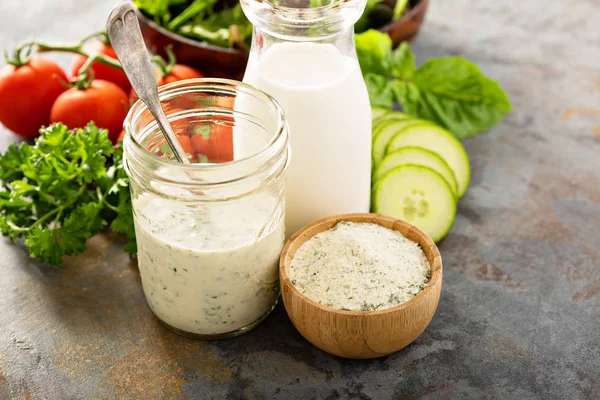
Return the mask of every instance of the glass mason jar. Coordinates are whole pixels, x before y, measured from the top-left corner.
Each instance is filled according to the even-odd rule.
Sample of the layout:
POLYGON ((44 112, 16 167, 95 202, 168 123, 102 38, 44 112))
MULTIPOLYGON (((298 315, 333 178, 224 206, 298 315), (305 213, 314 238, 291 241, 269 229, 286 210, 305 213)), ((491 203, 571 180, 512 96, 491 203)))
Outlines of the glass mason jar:
POLYGON ((368 212, 370 204, 371 154, 371 111, 367 89, 361 73, 356 54, 353 27, 365 8, 366 0, 334 1, 330 0, 241 0, 243 11, 254 25, 250 57, 243 81, 269 93, 281 104, 290 128, 290 140, 293 157, 287 174, 286 195, 286 231, 289 236, 305 225, 319 218, 341 213, 368 212))
POLYGON ((268 315, 279 299, 278 260, 284 241, 284 196, 285 176, 289 157, 287 128, 281 108, 270 96, 245 84, 222 79, 195 79, 170 84, 160 88, 159 94, 168 118, 185 150, 194 163, 185 165, 175 161, 161 132, 146 106, 140 100, 132 107, 125 121, 124 165, 130 180, 141 282, 148 304, 159 320, 178 333, 196 338, 211 339, 236 336, 250 330, 268 315), (247 110, 258 110, 255 116, 247 110))

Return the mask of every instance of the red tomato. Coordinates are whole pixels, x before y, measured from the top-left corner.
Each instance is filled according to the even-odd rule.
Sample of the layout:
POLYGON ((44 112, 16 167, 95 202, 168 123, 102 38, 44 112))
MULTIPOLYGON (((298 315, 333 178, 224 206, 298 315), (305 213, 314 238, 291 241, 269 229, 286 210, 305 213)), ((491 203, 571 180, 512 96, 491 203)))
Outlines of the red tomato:
POLYGON ((233 137, 232 126, 228 125, 212 123, 209 136, 208 137, 200 132, 194 133, 190 136, 191 140, 191 144, 195 152, 200 159, 204 155, 209 161, 217 163, 231 161, 234 159, 233 148, 233 137))
POLYGON ((7 64, 0 72, 0 122, 13 132, 25 138, 33 138, 38 136, 40 127, 50 123, 50 112, 54 102, 60 94, 66 91, 67 77, 57 64, 50 60, 39 57, 33 57, 24 65, 17 67, 7 64))
POLYGON ((194 152, 199 156, 205 156, 208 158, 212 151, 212 146, 208 138, 200 133, 195 133, 190 136, 191 142, 194 152))
POLYGON ((71 88, 57 98, 52 108, 50 118, 51 122, 61 122, 71 129, 84 127, 88 122, 93 121, 99 127, 109 129, 109 138, 115 143, 123 127, 123 123, 127 113, 129 102, 127 94, 114 83, 102 80, 93 80, 89 88, 85 89, 71 88))
MULTIPOLYGON (((158 72, 156 73, 158 85, 159 87, 166 84, 179 81, 188 79, 203 78, 205 75, 198 71, 190 67, 183 65, 179 64, 175 64, 172 68, 170 73, 162 77, 158 77, 158 72)), ((133 89, 130 91, 130 96, 133 102, 137 101, 138 98, 133 89)))
POLYGON ((224 108, 233 109, 235 101, 235 97, 229 96, 218 96, 217 99, 217 106, 220 107, 224 108))
POLYGON ((231 161, 234 159, 233 148, 233 135, 232 126, 229 125, 213 124, 211 128, 211 135, 210 140, 213 146, 212 162, 222 162, 231 161))
POLYGON ((191 154, 194 155, 195 153, 193 146, 192 146, 190 137, 186 135, 177 135, 178 140, 181 145, 183 149, 187 154, 191 154))
MULTIPOLYGON (((108 65, 97 62, 91 64, 95 79, 105 80, 116 84, 127 93, 131 90, 131 85, 127 77, 123 71, 108 65)), ((96 41, 86 48, 90 53, 98 53, 117 59, 116 54, 111 46, 101 41, 96 41)), ((80 55, 76 55, 71 64, 69 77, 74 77, 78 76, 79 69, 81 68, 87 59, 87 57, 80 55)))
POLYGON ((126 134, 126 132, 124 128, 119 134, 116 140, 116 143, 120 143, 118 142, 123 141, 126 134))

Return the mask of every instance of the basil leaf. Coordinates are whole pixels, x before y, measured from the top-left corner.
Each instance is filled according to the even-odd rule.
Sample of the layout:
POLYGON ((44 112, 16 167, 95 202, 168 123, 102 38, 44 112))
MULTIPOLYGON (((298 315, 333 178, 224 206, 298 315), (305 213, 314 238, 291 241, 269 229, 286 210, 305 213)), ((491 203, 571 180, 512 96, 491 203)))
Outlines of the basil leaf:
POLYGON ((370 73, 381 75, 385 77, 389 77, 391 68, 392 42, 388 35, 375 30, 370 30, 363 33, 355 35, 356 50, 358 59, 363 75, 370 73))
POLYGON ((406 112, 421 118, 433 121, 453 132, 459 138, 465 138, 486 130, 497 124, 511 109, 511 104, 506 94, 500 87, 497 82, 486 77, 480 70, 477 65, 461 57, 445 57, 426 61, 414 74, 411 82, 396 81, 391 85, 396 97, 406 112))
POLYGON ((392 53, 391 72, 392 76, 398 78, 402 79, 407 80, 412 78, 414 74, 416 69, 415 58, 413 53, 408 43, 404 42, 392 53))
POLYGON ((391 82, 386 77, 368 72, 364 77, 369 95, 370 103, 372 107, 379 107, 392 108, 394 104, 394 92, 392 89, 391 82))

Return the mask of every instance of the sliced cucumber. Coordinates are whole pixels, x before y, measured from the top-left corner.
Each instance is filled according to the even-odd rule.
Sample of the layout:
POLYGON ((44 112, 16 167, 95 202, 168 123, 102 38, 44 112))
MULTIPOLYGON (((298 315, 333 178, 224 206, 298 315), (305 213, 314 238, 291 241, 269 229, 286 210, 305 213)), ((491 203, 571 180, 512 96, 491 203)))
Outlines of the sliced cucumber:
POLYGON ((375 182, 383 177, 389 171, 396 167, 410 164, 424 166, 430 168, 440 174, 450 186, 455 196, 458 197, 458 185, 452 169, 448 165, 440 156, 433 152, 419 147, 405 147, 394 151, 386 156, 381 162, 374 173, 373 179, 375 182))
MULTIPOLYGON (((462 197, 466 191, 470 180, 470 168, 468 156, 462 144, 451 133, 436 125, 424 123, 422 124, 413 124, 404 128, 400 131, 390 140, 385 150, 385 153, 390 153, 398 149, 406 147, 420 147, 431 151, 443 158, 454 173, 458 186, 458 198, 462 197)), ((373 153, 375 150, 375 142, 373 145, 373 153)))
POLYGON ((452 226, 456 213, 456 201, 451 188, 441 175, 429 168, 415 165, 405 165, 394 168, 378 181, 373 189, 373 212, 404 220, 414 225, 430 236, 432 240, 436 242, 442 239, 448 232, 452 226))
POLYGON ((373 132, 381 126, 391 121, 395 121, 414 118, 413 117, 405 113, 400 112, 396 111, 390 111, 377 118, 373 119, 373 132))
POLYGON ((372 107, 372 120, 374 120, 390 112, 392 111, 390 110, 385 108, 377 107, 372 107))
POLYGON ((378 165, 383 159, 386 153, 386 147, 391 139, 400 131, 410 126, 423 123, 422 120, 409 118, 400 120, 384 122, 379 128, 374 128, 373 133, 372 157, 373 159, 373 168, 376 169, 378 165))

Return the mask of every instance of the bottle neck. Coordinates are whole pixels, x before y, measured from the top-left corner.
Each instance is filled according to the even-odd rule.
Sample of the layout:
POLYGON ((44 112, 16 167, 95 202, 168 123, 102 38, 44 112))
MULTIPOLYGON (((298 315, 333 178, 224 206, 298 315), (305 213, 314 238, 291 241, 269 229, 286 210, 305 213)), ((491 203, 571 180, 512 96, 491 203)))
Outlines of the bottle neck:
POLYGON ((297 8, 276 4, 270 0, 240 0, 244 12, 255 28, 255 33, 260 33, 282 41, 295 42, 320 42, 333 43, 340 37, 345 37, 352 31, 354 25, 364 11, 366 0, 333 1, 322 7, 312 8, 307 3, 306 8, 297 8))
POLYGON ((335 46, 342 54, 356 58, 356 53, 354 41, 354 33, 353 26, 325 35, 312 35, 308 34, 296 35, 282 35, 265 27, 254 26, 251 49, 252 54, 260 54, 276 43, 302 43, 329 44, 335 46))

